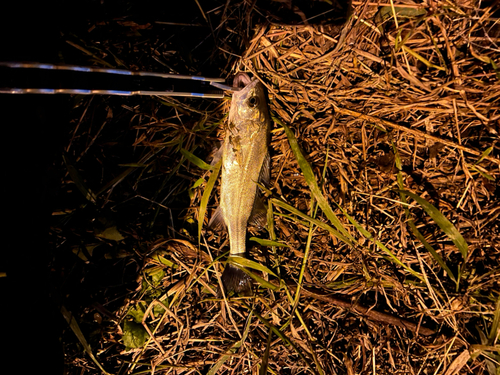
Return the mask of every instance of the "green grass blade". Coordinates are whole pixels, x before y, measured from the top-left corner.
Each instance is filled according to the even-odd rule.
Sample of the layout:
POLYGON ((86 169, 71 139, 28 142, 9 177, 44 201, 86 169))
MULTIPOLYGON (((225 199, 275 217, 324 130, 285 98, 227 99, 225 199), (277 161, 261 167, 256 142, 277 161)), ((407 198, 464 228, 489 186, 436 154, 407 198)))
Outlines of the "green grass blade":
POLYGON ((259 320, 270 330, 277 336, 287 345, 291 346, 296 352, 299 356, 315 374, 318 374, 316 370, 313 367, 310 360, 303 353, 304 349, 300 349, 281 331, 272 324, 266 319, 253 310, 248 305, 244 304, 250 311, 254 313, 259 320))
POLYGON ((232 345, 232 347, 228 350, 230 354, 226 354, 222 355, 219 359, 210 369, 207 373, 207 375, 213 375, 217 374, 219 370, 224 364, 227 360, 231 358, 236 351, 241 347, 243 343, 246 339, 248 335, 249 329, 251 325, 252 311, 250 311, 247 321, 246 326, 241 339, 232 345))
POLYGON ((270 201, 273 205, 280 207, 306 220, 327 231, 340 240, 352 247, 354 246, 352 241, 341 234, 341 233, 322 221, 315 219, 303 213, 297 209, 290 205, 282 201, 275 198, 271 198, 270 201))
POLYGON ((407 222, 414 234, 424 246, 426 250, 430 252, 433 257, 438 263, 446 272, 451 279, 456 283, 458 282, 456 277, 447 265, 442 258, 431 245, 427 242, 425 238, 415 225, 413 220, 409 219, 407 222))
POLYGON ((194 196, 194 190, 204 183, 205 181, 206 180, 202 177, 201 176, 188 190, 188 194, 191 200, 194 196))
POLYGON ((205 182, 204 177, 203 179, 202 177, 198 179, 193 185, 190 189, 193 190, 200 186, 205 182))
POLYGON ((257 270, 274 276, 277 277, 277 275, 266 267, 256 262, 246 258, 240 257, 232 257, 230 256, 226 261, 237 266, 249 268, 257 270))
POLYGON ((208 170, 212 169, 212 166, 208 164, 187 150, 185 149, 181 149, 180 151, 184 156, 187 160, 199 167, 201 169, 208 170))
POLYGON ((495 313, 494 312, 494 316, 493 321, 490 332, 488 338, 489 344, 493 344, 496 339, 497 339, 500 326, 500 297, 497 298, 495 313))
POLYGON ((227 260, 227 262, 233 264, 239 268, 252 278, 263 287, 276 291, 281 288, 271 283, 259 276, 249 271, 248 268, 255 269, 268 274, 278 277, 277 275, 266 267, 256 262, 246 258, 240 257, 232 257, 230 256, 227 260))
POLYGON ((478 173, 483 177, 489 180, 490 181, 495 181, 495 178, 489 174, 480 170, 481 169, 477 168, 475 164, 468 167, 470 168, 470 169, 478 173))
POLYGON ((402 48, 411 55, 423 63, 428 67, 443 71, 447 70, 446 69, 446 68, 433 64, 422 56, 420 55, 416 52, 408 47, 404 45, 402 45, 402 48))
MULTIPOLYGON (((274 228, 274 212, 273 205, 271 201, 268 202, 267 217, 267 228, 269 235, 271 241, 275 241, 277 239, 276 234, 274 228)), ((281 277, 280 270, 280 261, 281 257, 277 252, 277 250, 275 246, 271 246, 271 252, 273 253, 274 257, 274 263, 273 265, 276 270, 279 277, 281 277)))
POLYGON ((280 125, 282 125, 288 138, 289 143, 303 173, 312 195, 315 199, 322 210, 330 221, 337 229, 340 233, 350 241, 354 242, 354 240, 334 213, 331 207, 321 191, 316 180, 313 170, 301 151, 296 138, 294 134, 287 125, 278 120, 280 125))
POLYGON ((267 246, 269 247, 273 246, 280 247, 289 247, 289 245, 279 242, 270 240, 262 239, 254 237, 250 237, 250 240, 258 243, 263 246, 267 246))
POLYGON ((493 147, 492 146, 488 148, 482 153, 482 154, 479 160, 475 163, 473 164, 475 165, 479 164, 485 158, 493 151, 493 147))
POLYGON ((224 364, 227 360, 231 358, 236 351, 241 345, 241 341, 238 341, 227 351, 231 354, 225 354, 221 356, 218 360, 210 369, 207 373, 207 375, 213 375, 217 374, 219 370, 224 364))
POLYGON ((366 229, 344 210, 343 208, 339 206, 343 213, 346 217, 356 228, 364 237, 375 243, 378 248, 388 255, 390 260, 398 265, 402 267, 415 276, 421 279, 422 275, 421 274, 407 266, 382 243, 374 238, 366 229))
POLYGON ((220 170, 222 161, 219 161, 214 167, 208 181, 201 200, 198 221, 198 243, 200 243, 201 236, 201 232, 203 225, 207 207, 209 199, 220 170))
POLYGON ((442 230, 452 241, 457 247, 466 261, 468 252, 468 244, 460 233, 456 228, 436 207, 426 200, 419 196, 415 194, 405 190, 402 191, 402 193, 409 196, 420 204, 425 211, 438 225, 442 230))
POLYGON ((379 22, 384 21, 393 16, 394 16, 393 9, 397 17, 410 18, 414 18, 423 16, 427 14, 427 12, 425 9, 405 7, 403 6, 394 6, 394 8, 391 6, 384 6, 380 8, 374 18, 379 22))
POLYGON ((273 334, 273 330, 269 330, 268 339, 267 338, 266 348, 259 371, 259 375, 265 375, 268 373, 268 369, 269 357, 271 343, 273 334))
MULTIPOLYGON (((441 257, 435 250, 426 240, 425 238, 415 225, 409 210, 407 206, 405 205, 404 208, 407 223, 410 228, 419 241, 423 244, 424 248, 431 254, 436 261, 445 271, 451 280, 455 282, 457 289, 459 285, 457 278, 441 257)), ((406 204, 407 203, 406 196, 404 192, 404 188, 403 177, 401 171, 402 165, 400 157, 396 147, 394 143, 392 145, 395 157, 396 167, 398 168, 397 179, 398 185, 400 189, 399 193, 401 201, 406 204)))
POLYGON ((92 360, 99 368, 104 374, 108 375, 109 373, 105 371, 102 366, 93 354, 89 344, 87 342, 77 322, 72 315, 70 311, 68 311, 63 305, 61 308, 61 312, 63 316, 74 333, 82 345, 84 349, 91 358, 92 360))
POLYGON ((264 288, 270 289, 274 291, 277 291, 281 288, 271 283, 259 276, 245 268, 240 269, 253 279, 264 288))
POLYGON ((304 254, 299 274, 299 278, 296 291, 292 309, 295 310, 297 307, 299 302, 303 279, 306 269, 308 263, 311 246, 314 230, 314 224, 310 224, 304 254))

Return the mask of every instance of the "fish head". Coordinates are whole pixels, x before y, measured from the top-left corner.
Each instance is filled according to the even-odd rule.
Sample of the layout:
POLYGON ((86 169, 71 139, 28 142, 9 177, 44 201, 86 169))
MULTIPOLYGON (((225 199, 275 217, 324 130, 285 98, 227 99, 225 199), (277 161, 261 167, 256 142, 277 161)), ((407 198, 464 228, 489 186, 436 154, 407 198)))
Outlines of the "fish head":
POLYGON ((241 87, 240 91, 234 91, 230 111, 230 122, 234 123, 251 121, 264 124, 269 116, 265 91, 263 84, 257 78, 251 79, 246 73, 239 73, 235 78, 233 84, 234 87, 241 87))

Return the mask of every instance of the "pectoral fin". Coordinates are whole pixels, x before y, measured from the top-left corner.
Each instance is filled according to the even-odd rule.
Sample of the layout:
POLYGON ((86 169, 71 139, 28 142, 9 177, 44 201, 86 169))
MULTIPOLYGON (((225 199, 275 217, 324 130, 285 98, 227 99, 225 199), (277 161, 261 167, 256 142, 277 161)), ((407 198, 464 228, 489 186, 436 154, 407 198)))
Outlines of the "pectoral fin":
POLYGON ((223 152, 223 143, 218 150, 215 153, 212 160, 211 165, 211 166, 215 166, 222 158, 223 152))
POLYGON ((222 212, 221 208, 219 206, 211 218, 208 225, 208 228, 213 231, 224 229, 226 228, 226 226, 222 212))
POLYGON ((250 217, 248 222, 249 224, 259 228, 263 228, 266 227, 267 223, 267 209, 266 207, 259 196, 257 195, 255 198, 254 203, 250 217))
POLYGON ((269 152, 266 152, 266 153, 263 164, 261 168, 261 169, 258 181, 260 183, 266 187, 270 187, 270 157, 269 152))

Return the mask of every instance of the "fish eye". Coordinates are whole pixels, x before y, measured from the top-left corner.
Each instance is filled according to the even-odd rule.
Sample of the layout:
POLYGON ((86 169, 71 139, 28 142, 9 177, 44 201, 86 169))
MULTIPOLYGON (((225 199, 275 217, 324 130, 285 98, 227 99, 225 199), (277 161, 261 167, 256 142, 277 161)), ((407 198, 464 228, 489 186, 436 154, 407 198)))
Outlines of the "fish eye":
POLYGON ((259 101, 257 96, 253 96, 248 99, 248 105, 253 108, 254 108, 258 105, 259 101))

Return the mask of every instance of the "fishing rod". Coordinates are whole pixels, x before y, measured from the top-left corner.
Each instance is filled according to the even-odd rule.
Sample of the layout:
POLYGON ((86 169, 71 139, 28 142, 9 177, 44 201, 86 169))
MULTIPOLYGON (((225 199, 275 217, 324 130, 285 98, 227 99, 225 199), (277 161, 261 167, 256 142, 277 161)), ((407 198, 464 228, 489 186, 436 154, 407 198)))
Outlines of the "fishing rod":
POLYGON ((225 91, 236 91, 240 89, 226 84, 224 78, 210 78, 199 76, 180 75, 104 68, 67 65, 59 65, 34 62, 0 62, 0 94, 68 94, 91 95, 114 95, 123 96, 146 95, 174 96, 212 98, 223 98, 225 91))

